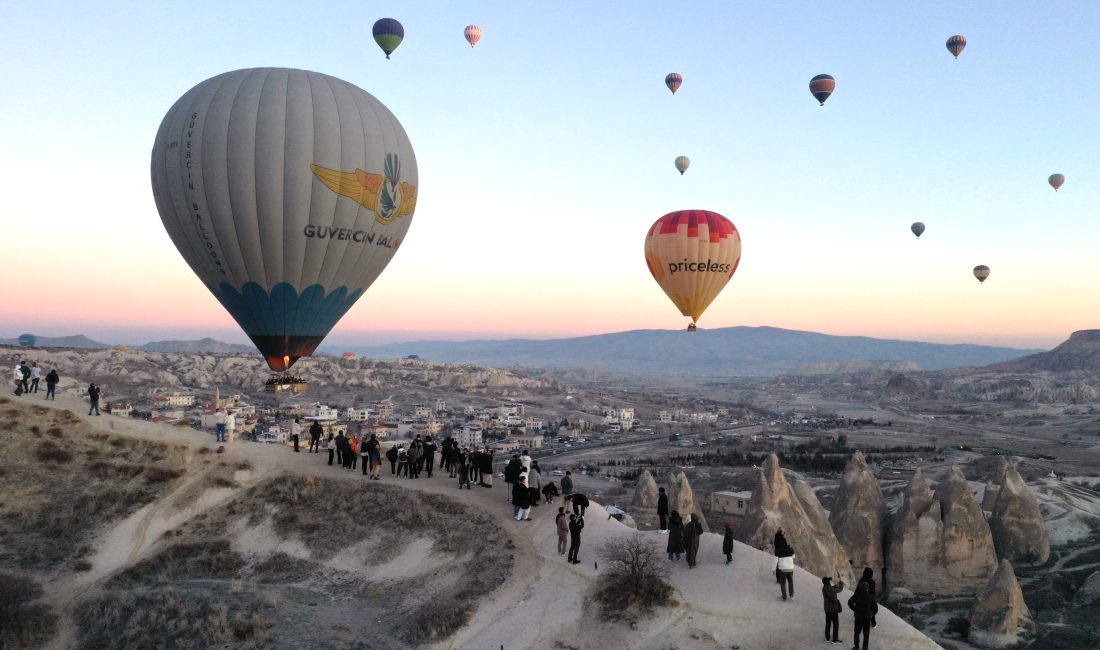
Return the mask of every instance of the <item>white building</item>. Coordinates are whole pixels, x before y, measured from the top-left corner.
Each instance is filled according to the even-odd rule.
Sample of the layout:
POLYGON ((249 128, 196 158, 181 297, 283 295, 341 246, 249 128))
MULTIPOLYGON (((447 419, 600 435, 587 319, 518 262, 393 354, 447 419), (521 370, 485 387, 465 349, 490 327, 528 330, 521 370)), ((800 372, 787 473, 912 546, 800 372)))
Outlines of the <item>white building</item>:
POLYGON ((437 399, 435 405, 435 409, 436 413, 447 413, 447 408, 446 403, 444 399, 437 399))
POLYGON ((385 420, 391 420, 394 416, 394 404, 388 400, 384 400, 373 405, 373 409, 376 411, 378 418, 385 420))
POLYGON ((672 413, 666 410, 660 410, 658 418, 661 423, 672 423, 673 419, 672 413))
POLYGON ((351 407, 346 410, 345 419, 352 422, 362 422, 367 421, 377 414, 369 407, 365 407, 360 409, 351 407))
POLYGON ((711 493, 711 512, 730 514, 741 516, 745 515, 752 493, 748 492, 719 491, 711 493))
POLYGON ((455 439, 461 447, 473 447, 482 445, 482 432, 479 425, 472 423, 466 423, 455 435, 455 439))
POLYGON ((307 417, 318 420, 333 421, 339 419, 338 410, 322 404, 318 402, 311 405, 307 417))
POLYGON ((501 418, 512 417, 523 417, 525 413, 525 408, 523 404, 517 403, 507 403, 499 406, 497 410, 498 414, 501 418))
POLYGON ((433 412, 432 408, 426 405, 417 404, 413 406, 413 413, 414 417, 419 418, 428 418, 432 416, 433 412))

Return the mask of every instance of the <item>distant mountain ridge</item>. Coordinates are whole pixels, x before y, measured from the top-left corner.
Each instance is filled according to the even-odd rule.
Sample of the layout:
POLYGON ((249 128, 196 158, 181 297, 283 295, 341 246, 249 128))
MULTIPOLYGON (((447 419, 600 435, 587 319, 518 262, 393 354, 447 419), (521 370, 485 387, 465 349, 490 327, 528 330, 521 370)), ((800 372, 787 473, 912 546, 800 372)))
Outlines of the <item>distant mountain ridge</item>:
MULTIPOLYGON (((181 340, 172 340, 156 341, 138 346, 128 346, 133 349, 154 352, 207 353, 249 353, 255 351, 254 347, 249 345, 224 343, 208 337, 198 340, 189 341, 181 340)), ((104 349, 111 348, 114 344, 103 343, 82 335, 59 337, 36 336, 34 348, 64 348, 87 349, 104 349)), ((19 342, 17 338, 11 339, 0 339, 0 345, 19 346, 19 342)))
POLYGON ((524 366, 538 368, 583 368, 628 375, 721 376, 772 376, 787 373, 802 365, 838 362, 909 362, 927 370, 986 365, 1002 362, 1042 351, 966 344, 941 344, 850 336, 839 336, 769 327, 750 327, 740 326, 687 332, 680 330, 643 330, 552 340, 519 339, 457 342, 449 341, 424 341, 371 346, 346 346, 342 348, 373 358, 390 359, 414 355, 437 362, 474 363, 497 367, 524 366))
POLYGON ((1074 331, 1068 339, 1051 350, 1030 355, 993 365, 988 370, 1003 372, 1027 372, 1046 371, 1060 373, 1077 371, 1100 372, 1100 329, 1074 331))

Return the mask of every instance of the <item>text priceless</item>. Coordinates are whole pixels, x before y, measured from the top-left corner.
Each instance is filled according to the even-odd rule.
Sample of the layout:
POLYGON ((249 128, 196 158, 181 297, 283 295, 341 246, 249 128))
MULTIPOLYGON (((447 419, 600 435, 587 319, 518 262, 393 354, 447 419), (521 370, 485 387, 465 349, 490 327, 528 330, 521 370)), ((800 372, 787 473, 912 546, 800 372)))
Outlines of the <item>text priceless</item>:
POLYGON ((669 262, 668 267, 670 275, 680 272, 696 272, 701 273, 706 272, 729 273, 731 268, 730 263, 720 263, 708 259, 706 262, 689 262, 685 260, 681 262, 669 262))

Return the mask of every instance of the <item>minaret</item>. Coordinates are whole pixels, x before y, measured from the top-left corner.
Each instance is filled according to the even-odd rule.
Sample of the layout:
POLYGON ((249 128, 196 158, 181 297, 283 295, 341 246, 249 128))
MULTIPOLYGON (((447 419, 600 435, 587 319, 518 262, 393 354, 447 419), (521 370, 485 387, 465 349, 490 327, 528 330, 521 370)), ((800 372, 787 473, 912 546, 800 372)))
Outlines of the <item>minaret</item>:
POLYGON ((216 387, 215 402, 215 409, 222 408, 222 402, 220 396, 220 386, 216 387))

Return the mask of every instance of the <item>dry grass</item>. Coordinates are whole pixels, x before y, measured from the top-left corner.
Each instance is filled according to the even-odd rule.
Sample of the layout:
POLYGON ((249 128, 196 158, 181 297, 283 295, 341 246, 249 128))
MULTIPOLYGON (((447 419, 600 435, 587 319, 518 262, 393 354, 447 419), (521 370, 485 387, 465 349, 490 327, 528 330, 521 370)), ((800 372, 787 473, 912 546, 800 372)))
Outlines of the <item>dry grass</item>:
POLYGON ((186 649, 229 648, 242 649, 267 647, 269 622, 262 602, 247 592, 233 593, 199 589, 182 589, 168 588, 151 591, 117 591, 107 592, 80 605, 75 615, 80 631, 77 647, 100 650, 129 650, 149 648, 177 648, 186 649))
POLYGON ((0 648, 6 649, 29 648, 38 647, 55 633, 56 617, 50 607, 37 601, 42 595, 41 587, 33 580, 19 575, 0 573, 0 648))
POLYGON ((153 464, 150 459, 157 455, 167 456, 167 447, 158 443, 115 437, 92 428, 70 412, 25 405, 16 405, 8 409, 10 422, 17 425, 13 431, 0 431, 0 457, 4 458, 4 470, 0 475, 0 525, 0 568, 57 571, 78 568, 73 565, 73 550, 84 546, 103 526, 121 519, 162 495, 172 480, 182 474, 182 467, 166 463, 153 464), (37 436, 32 433, 33 426, 44 432, 37 436))

